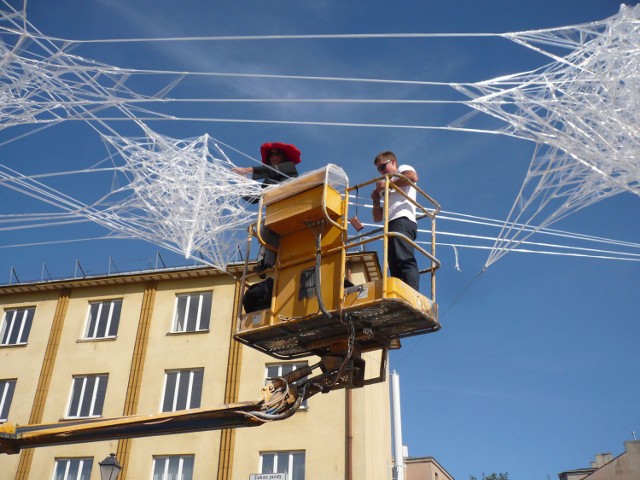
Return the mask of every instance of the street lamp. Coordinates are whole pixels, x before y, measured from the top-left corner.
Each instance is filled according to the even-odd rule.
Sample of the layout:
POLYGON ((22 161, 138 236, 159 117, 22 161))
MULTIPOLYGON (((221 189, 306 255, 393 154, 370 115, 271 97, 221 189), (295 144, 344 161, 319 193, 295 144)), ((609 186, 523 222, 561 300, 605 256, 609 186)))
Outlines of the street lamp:
POLYGON ((101 480, 116 480, 120 471, 122 470, 122 466, 119 464, 117 459, 114 453, 112 453, 101 462, 99 462, 101 480))

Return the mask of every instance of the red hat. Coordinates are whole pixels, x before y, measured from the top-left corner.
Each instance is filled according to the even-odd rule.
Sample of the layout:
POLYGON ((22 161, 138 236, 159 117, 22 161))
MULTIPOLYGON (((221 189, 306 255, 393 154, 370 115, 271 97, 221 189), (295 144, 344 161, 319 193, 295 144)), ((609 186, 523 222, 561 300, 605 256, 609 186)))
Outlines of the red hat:
POLYGON ((260 147, 260 151, 262 159, 262 163, 266 164, 270 164, 269 157, 269 151, 273 149, 277 149, 282 151, 287 160, 297 164, 301 162, 301 152, 295 145, 278 142, 271 142, 269 143, 265 143, 260 147))

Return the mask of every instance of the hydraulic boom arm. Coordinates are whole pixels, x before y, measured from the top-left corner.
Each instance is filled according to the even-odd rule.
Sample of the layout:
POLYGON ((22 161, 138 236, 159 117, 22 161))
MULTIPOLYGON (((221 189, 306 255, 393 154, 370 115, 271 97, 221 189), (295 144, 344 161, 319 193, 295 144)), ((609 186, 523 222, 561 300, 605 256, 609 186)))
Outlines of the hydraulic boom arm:
POLYGON ((16 454, 22 449, 55 445, 81 443, 126 438, 152 436, 210 430, 259 426, 267 422, 280 420, 291 417, 299 408, 303 400, 319 392, 325 392, 350 385, 353 374, 360 375, 359 369, 352 367, 353 363, 348 357, 346 362, 338 358, 329 357, 315 365, 300 368, 283 377, 269 379, 262 389, 261 399, 253 402, 244 402, 224 405, 212 408, 203 408, 146 415, 139 415, 113 418, 87 419, 47 424, 17 426, 9 422, 0 425, 0 453, 16 454), (324 373, 311 378, 307 378, 315 368, 321 368, 324 373))

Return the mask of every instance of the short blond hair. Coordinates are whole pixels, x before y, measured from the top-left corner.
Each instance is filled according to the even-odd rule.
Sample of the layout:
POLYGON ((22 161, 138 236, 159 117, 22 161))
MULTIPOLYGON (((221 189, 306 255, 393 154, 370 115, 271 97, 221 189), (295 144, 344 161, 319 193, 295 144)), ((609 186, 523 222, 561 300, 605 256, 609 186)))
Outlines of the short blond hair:
POLYGON ((387 160, 391 160, 397 163, 397 159, 395 155, 392 151, 385 151, 378 154, 377 155, 374 160, 374 164, 376 164, 379 162, 385 161, 387 160))

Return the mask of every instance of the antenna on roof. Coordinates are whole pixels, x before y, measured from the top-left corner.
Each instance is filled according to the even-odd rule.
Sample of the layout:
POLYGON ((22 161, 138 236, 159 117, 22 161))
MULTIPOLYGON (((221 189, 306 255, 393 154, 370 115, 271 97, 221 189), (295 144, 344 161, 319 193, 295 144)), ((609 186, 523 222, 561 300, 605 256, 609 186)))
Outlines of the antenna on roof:
POLYGON ((18 284, 20 281, 17 275, 15 268, 12 266, 11 265, 10 273, 9 284, 13 283, 12 282, 12 277, 16 277, 15 278, 18 284))
POLYGON ((156 258, 155 269, 159 268, 158 267, 158 261, 159 259, 165 269, 166 268, 167 268, 165 263, 162 258, 159 251, 157 251, 156 254, 156 258))
POLYGON ((79 261, 79 259, 76 259, 76 264, 74 273, 74 277, 77 277, 78 267, 82 273, 83 278, 86 277, 86 274, 79 261))
POLYGON ((41 275, 41 281, 44 281, 44 278, 45 270, 49 278, 49 280, 53 280, 52 279, 51 275, 45 263, 43 263, 41 275))
POLYGON ((113 265, 114 268, 117 273, 121 273, 120 272, 115 263, 112 257, 113 256, 109 256, 108 274, 110 275, 111 273, 111 266, 113 265))

